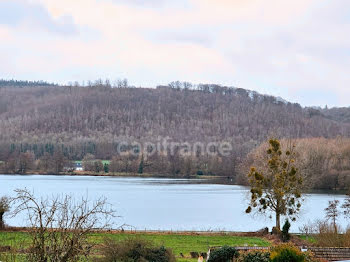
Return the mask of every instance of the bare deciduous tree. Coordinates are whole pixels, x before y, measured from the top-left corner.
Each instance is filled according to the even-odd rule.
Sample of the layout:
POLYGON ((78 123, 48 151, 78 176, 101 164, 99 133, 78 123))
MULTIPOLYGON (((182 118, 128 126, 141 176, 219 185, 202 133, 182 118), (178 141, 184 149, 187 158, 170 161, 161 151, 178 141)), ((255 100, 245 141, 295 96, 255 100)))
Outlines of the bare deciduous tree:
POLYGON ((329 201, 328 207, 326 209, 325 207, 326 216, 327 220, 331 220, 333 228, 334 228, 334 232, 336 233, 338 232, 337 227, 337 221, 339 214, 338 205, 339 207, 339 200, 332 200, 334 201, 329 201))
POLYGON ((5 213, 9 211, 10 207, 10 199, 8 197, 4 196, 0 198, 0 229, 2 229, 6 226, 5 225, 3 217, 5 213))
POLYGON ((348 192, 347 196, 344 201, 344 202, 341 207, 343 209, 343 213, 345 217, 349 219, 350 217, 350 192, 348 192))
POLYGON ((110 220, 116 214, 107 203, 105 198, 101 198, 91 203, 85 196, 78 201, 69 195, 56 196, 49 198, 36 198, 34 194, 25 189, 17 189, 14 201, 16 205, 13 214, 16 215, 19 213, 26 212, 29 225, 31 229, 31 251, 29 256, 29 260, 34 262, 72 262, 77 261, 82 258, 87 258, 90 254, 93 243, 88 242, 88 235, 95 230, 100 229, 107 229, 111 227, 110 220))

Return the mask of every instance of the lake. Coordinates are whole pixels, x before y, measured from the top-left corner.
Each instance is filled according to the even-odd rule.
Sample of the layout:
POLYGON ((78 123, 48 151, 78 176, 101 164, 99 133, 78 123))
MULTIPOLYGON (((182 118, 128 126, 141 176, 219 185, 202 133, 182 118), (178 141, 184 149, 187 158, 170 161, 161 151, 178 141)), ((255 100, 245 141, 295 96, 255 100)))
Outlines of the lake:
MULTIPOLYGON (((138 230, 205 230, 248 231, 255 231, 267 226, 271 229, 275 220, 259 215, 251 215, 245 214, 249 195, 249 188, 236 185, 197 184, 196 180, 180 179, 138 178, 106 177, 78 176, 0 175, 0 194, 14 196, 14 189, 21 188, 26 188, 34 192, 36 196, 49 196, 64 193, 72 194, 74 196, 87 196, 92 200, 102 196, 106 197, 121 218, 116 218, 116 225, 127 224, 138 230)), ((324 218, 324 209, 330 200, 338 199, 342 202, 345 197, 344 195, 323 194, 307 194, 298 220, 292 223, 292 232, 298 232, 299 227, 306 222, 324 218)), ((13 226, 27 226, 24 217, 18 217, 12 218, 6 217, 6 223, 13 226)), ((348 225, 343 218, 339 221, 344 228, 348 225)))

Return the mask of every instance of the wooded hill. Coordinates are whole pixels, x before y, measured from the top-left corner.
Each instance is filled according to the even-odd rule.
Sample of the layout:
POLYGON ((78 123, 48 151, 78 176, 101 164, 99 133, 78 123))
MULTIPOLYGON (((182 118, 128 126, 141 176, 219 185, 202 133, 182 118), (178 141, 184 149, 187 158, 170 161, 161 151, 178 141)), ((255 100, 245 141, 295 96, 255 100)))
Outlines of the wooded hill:
MULTIPOLYGON (((338 136, 350 137, 350 108, 317 109, 301 107, 299 104, 286 102, 282 99, 239 88, 234 88, 215 85, 199 85, 195 87, 187 83, 175 82, 167 86, 160 86, 156 88, 141 88, 129 87, 125 81, 113 86, 108 82, 97 81, 86 86, 57 86, 48 84, 26 85, 0 84, 0 160, 5 161, 22 153, 31 152, 33 160, 38 160, 46 154, 53 156, 56 151, 69 160, 81 160, 88 153, 99 159, 111 159, 116 156, 116 146, 121 141, 156 142, 161 137, 170 137, 170 141, 183 142, 220 142, 224 141, 232 143, 234 149, 230 157, 218 157, 214 159, 202 156, 195 159, 191 158, 190 170, 184 171, 181 164, 171 168, 170 161, 187 161, 181 157, 171 160, 168 156, 164 161, 168 163, 165 169, 157 165, 158 159, 147 159, 148 163, 145 172, 167 172, 177 175, 194 173, 200 170, 207 174, 234 176, 238 163, 254 148, 271 136, 282 138, 306 138, 315 137, 334 138, 338 136)), ((131 160, 138 164, 141 159, 131 160)))

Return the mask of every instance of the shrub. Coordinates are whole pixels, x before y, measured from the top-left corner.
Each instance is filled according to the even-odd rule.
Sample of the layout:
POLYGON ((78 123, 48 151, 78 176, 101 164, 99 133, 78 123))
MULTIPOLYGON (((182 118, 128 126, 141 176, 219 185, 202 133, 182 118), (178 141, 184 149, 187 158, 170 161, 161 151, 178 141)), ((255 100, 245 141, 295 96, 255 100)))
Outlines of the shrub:
POLYGON ((205 175, 204 174, 204 172, 200 170, 199 170, 195 173, 199 176, 205 175))
POLYGON ((344 230, 338 225, 336 225, 337 230, 335 230, 334 224, 329 222, 325 220, 318 220, 313 223, 310 222, 302 227, 301 230, 307 238, 311 236, 311 241, 315 242, 316 245, 322 247, 350 247, 350 227, 344 230))
POLYGON ((274 262, 305 262, 307 261, 305 255, 296 247, 291 245, 285 244, 274 247, 271 253, 271 261, 274 262))
POLYGON ((278 227, 273 227, 271 232, 272 232, 273 235, 278 235, 279 237, 281 233, 280 229, 276 228, 278 227))
POLYGON ((327 247, 332 246, 344 246, 341 235, 338 234, 338 232, 334 231, 334 226, 326 221, 317 221, 316 226, 316 231, 315 238, 319 246, 323 246, 327 247))
POLYGON ((157 247, 152 242, 139 238, 131 238, 117 242, 110 239, 105 240, 104 248, 102 249, 103 257, 95 261, 104 262, 139 262, 143 261, 162 262, 175 262, 175 257, 171 249, 168 249, 163 246, 157 247))
POLYGON ((291 225, 288 220, 287 218, 282 228, 282 241, 284 242, 288 242, 290 240, 290 236, 289 231, 291 225))
POLYGON ((114 217, 114 212, 106 202, 104 198, 97 199, 93 202, 89 201, 87 197, 82 197, 81 200, 77 200, 71 195, 61 195, 44 198, 38 198, 26 189, 15 189, 16 197, 12 199, 15 207, 12 215, 17 215, 22 213, 26 213, 29 228, 30 244, 27 255, 27 261, 34 262, 49 262, 60 261, 73 262, 77 261, 82 257, 89 258, 91 251, 97 245, 87 240, 93 230, 109 228, 108 220, 114 217))
POLYGON ((241 262, 270 262, 270 253, 266 252, 260 252, 254 251, 256 252, 251 252, 247 254, 243 257, 243 261, 241 262))
POLYGON ((227 246, 223 246, 222 248, 215 250, 214 250, 210 253, 209 260, 208 258, 207 262, 224 262, 231 261, 234 259, 232 258, 237 258, 239 255, 239 253, 235 248, 227 246))

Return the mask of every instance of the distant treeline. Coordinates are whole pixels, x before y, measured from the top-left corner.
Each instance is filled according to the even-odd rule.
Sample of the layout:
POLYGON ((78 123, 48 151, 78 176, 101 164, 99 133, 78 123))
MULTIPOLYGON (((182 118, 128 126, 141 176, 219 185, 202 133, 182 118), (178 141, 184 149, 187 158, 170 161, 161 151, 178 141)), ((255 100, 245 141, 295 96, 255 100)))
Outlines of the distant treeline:
POLYGON ((49 172, 61 172, 71 161, 84 159, 89 153, 97 159, 115 160, 114 170, 137 172, 143 160, 144 172, 157 173, 164 173, 175 176, 187 176, 191 174, 206 174, 228 176, 235 179, 239 173, 241 164, 248 153, 272 136, 280 138, 299 138, 322 137, 327 138, 350 137, 350 125, 347 120, 350 109, 329 109, 305 108, 295 103, 290 103, 282 99, 239 88, 210 84, 193 85, 187 82, 174 81, 168 85, 155 88, 142 88, 130 87, 126 79, 113 82, 99 80, 82 84, 74 83, 66 86, 42 85, 40 81, 25 88, 13 88, 9 85, 2 85, 0 99, 0 160, 6 172, 23 172, 22 159, 29 159, 31 169, 26 169, 26 173, 36 169, 49 172), (157 154, 151 157, 127 155, 120 156, 117 151, 118 145, 123 142, 153 143, 164 137, 174 142, 195 144, 193 143, 228 142, 234 147, 229 156, 196 155, 189 157, 178 154, 157 154))
POLYGON ((0 87, 26 87, 45 86, 57 86, 57 84, 45 82, 46 81, 31 81, 13 80, 8 80, 0 79, 0 87))
POLYGON ((8 145, 2 144, 1 159, 4 159, 0 164, 0 173, 43 173, 58 174, 62 172, 68 172, 74 170, 74 160, 83 160, 84 170, 94 172, 133 173, 144 173, 162 175, 166 175, 176 177, 189 177, 195 175, 205 175, 234 177, 237 160, 232 155, 226 156, 210 156, 206 155, 188 156, 183 156, 179 152, 172 154, 156 153, 152 155, 134 154, 120 154, 118 149, 119 143, 111 143, 97 144, 90 142, 86 143, 54 144, 50 143, 42 144, 12 144, 8 145), (98 159, 107 159, 111 161, 108 166, 104 166, 98 159))

